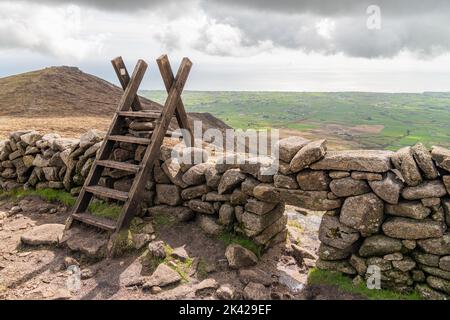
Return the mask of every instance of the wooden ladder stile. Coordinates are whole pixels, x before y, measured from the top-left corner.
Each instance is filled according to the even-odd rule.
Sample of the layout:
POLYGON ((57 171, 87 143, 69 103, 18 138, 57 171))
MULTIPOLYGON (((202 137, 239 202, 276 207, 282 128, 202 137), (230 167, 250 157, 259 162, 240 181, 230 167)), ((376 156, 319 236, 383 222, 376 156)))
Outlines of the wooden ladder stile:
POLYGON ((188 58, 183 58, 176 77, 173 76, 167 56, 165 55, 157 59, 158 64, 168 95, 164 105, 161 111, 149 110, 143 110, 137 94, 139 86, 147 69, 147 65, 143 60, 139 60, 130 78, 121 56, 113 59, 112 64, 124 91, 113 118, 109 129, 104 139, 78 197, 71 214, 66 223, 66 230, 71 228, 74 221, 93 226, 110 232, 114 235, 124 228, 127 227, 139 209, 145 192, 145 187, 154 165, 159 156, 161 146, 165 137, 171 131, 168 131, 172 117, 176 116, 180 129, 186 129, 190 136, 183 135, 188 146, 192 146, 193 136, 181 98, 181 94, 187 80, 192 64, 188 58), (110 219, 96 216, 88 212, 89 203, 94 196, 104 197, 121 201, 124 203, 117 221, 110 219), (135 175, 129 193, 98 185, 99 181, 105 168, 121 170, 135 175), (147 146, 146 150, 139 164, 109 160, 116 142, 147 146), (124 134, 125 118, 156 119, 154 129, 148 137, 140 138, 124 134))

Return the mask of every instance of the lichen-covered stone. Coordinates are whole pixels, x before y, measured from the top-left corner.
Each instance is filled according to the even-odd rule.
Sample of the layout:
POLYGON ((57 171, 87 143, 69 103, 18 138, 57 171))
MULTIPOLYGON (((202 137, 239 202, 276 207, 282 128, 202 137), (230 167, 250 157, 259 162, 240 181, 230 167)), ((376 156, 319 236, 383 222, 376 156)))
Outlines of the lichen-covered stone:
POLYGON ((324 243, 335 248, 343 250, 347 249, 353 245, 360 237, 359 232, 340 223, 338 218, 333 216, 324 215, 321 222, 319 230, 319 240, 324 243))
POLYGON ((430 180, 438 178, 438 172, 434 164, 430 153, 427 149, 423 144, 419 142, 411 148, 415 160, 416 160, 417 164, 423 173, 426 179, 430 179, 430 180))
POLYGON ((323 159, 311 165, 311 169, 318 170, 330 170, 353 171, 359 171, 379 173, 386 172, 391 168, 390 156, 394 153, 390 151, 370 150, 350 150, 346 151, 328 151, 323 159))
POLYGON ((431 210, 423 205, 420 201, 402 201, 395 205, 390 204, 386 204, 385 208, 385 212, 391 215, 411 218, 416 219, 424 219, 430 215, 431 210))
POLYGON ((315 162, 316 162, 325 156, 327 148, 326 147, 326 140, 320 140, 312 142, 307 144, 298 151, 292 159, 290 163, 290 167, 291 171, 295 173, 300 171, 315 162))
POLYGON ((424 182, 417 186, 413 187, 407 187, 403 189, 402 193, 402 197, 408 200, 418 200, 424 198, 442 197, 447 194, 446 188, 443 183, 439 180, 432 180, 424 182))
POLYGON ((225 172, 222 176, 218 186, 218 192, 219 194, 228 193, 243 182, 246 178, 245 174, 241 173, 239 169, 230 169, 225 172))
POLYGON ((388 172, 383 180, 379 181, 369 181, 369 185, 375 194, 388 203, 393 204, 397 204, 400 196, 400 194, 403 188, 403 184, 401 180, 396 177, 392 172, 388 172))
POLYGON ((299 172, 296 177, 298 184, 301 190, 308 191, 325 191, 329 190, 329 184, 331 180, 326 172, 322 170, 311 170, 307 169, 299 172))
POLYGON ((382 228, 383 232, 390 237, 401 239, 411 239, 413 240, 431 238, 437 238, 443 236, 443 227, 441 223, 435 221, 427 220, 418 220, 406 218, 392 218, 383 223, 382 228))
POLYGON ((370 192, 371 190, 369 186, 366 181, 362 180, 356 180, 350 177, 339 179, 333 179, 330 184, 330 189, 336 196, 341 197, 346 197, 359 195, 370 192))
POLYGON ((422 178, 418 167, 414 159, 413 154, 411 147, 404 147, 399 150, 393 155, 392 155, 391 159, 394 165, 401 173, 404 179, 406 184, 410 186, 415 186, 422 182, 422 178))
POLYGON ((368 236, 378 232, 383 221, 383 209, 384 205, 382 200, 381 200, 373 193, 368 193, 366 194, 347 198, 344 202, 341 210, 340 221, 343 224, 360 231, 363 236, 368 236))
POLYGON ((359 255, 363 257, 380 256, 400 251, 402 247, 402 243, 400 240, 391 238, 383 235, 375 235, 366 238, 359 249, 359 255))
POLYGON ((433 146, 432 149, 431 154, 432 158, 436 163, 437 165, 448 172, 450 172, 450 150, 446 148, 435 146, 433 146))

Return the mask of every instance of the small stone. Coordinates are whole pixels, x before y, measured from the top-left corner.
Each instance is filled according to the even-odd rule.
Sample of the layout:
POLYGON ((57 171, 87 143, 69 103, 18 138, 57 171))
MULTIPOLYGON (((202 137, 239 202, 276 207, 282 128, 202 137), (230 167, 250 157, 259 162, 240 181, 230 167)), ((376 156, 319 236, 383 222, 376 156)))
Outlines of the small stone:
POLYGON ((71 257, 65 257, 64 260, 64 265, 66 269, 70 267, 71 266, 79 266, 79 263, 75 258, 71 257))
POLYGON ((324 244, 325 243, 321 243, 318 250, 319 258, 323 260, 341 260, 346 258, 349 257, 354 249, 355 248, 351 247, 345 250, 338 249, 324 244))
POLYGON ((230 267, 236 269, 247 267, 257 264, 258 260, 257 256, 251 251, 237 244, 230 244, 226 249, 225 255, 228 261, 230 267))
POLYGON ((184 247, 183 245, 182 247, 178 247, 174 249, 171 255, 173 257, 183 262, 187 260, 189 257, 188 253, 187 252, 184 247))
POLYGON ((223 300, 230 300, 234 299, 235 295, 235 293, 233 289, 230 285, 226 284, 222 284, 217 290, 216 293, 217 298, 223 300))
POLYGON ((366 261, 364 258, 360 257, 355 254, 352 254, 349 260, 350 265, 355 269, 358 274, 362 276, 365 275, 367 268, 366 261))
POLYGON ((198 296, 209 296, 216 292, 216 290, 219 286, 219 284, 216 280, 212 278, 208 278, 203 280, 194 287, 195 295, 198 296))
POLYGON ((412 255, 413 255, 414 259, 421 264, 432 267, 438 267, 439 265, 439 256, 431 254, 414 251, 412 255))
POLYGON ((209 164, 204 163, 200 163, 191 167, 190 169, 186 171, 182 177, 183 182, 188 185, 197 185, 202 184, 206 182, 205 173, 205 171, 209 168, 209 164))
POLYGON ((440 198, 424 198, 426 199, 421 199, 423 206, 428 207, 432 207, 439 206, 440 204, 440 198))
POLYGON ((200 185, 187 188, 181 191, 181 196, 183 200, 188 200, 196 198, 208 193, 210 189, 209 188, 207 185, 203 184, 204 185, 200 185))
POLYGON ((383 257, 384 260, 391 261, 399 261, 403 259, 403 257, 402 253, 398 252, 393 253, 389 254, 388 254, 383 257))
POLYGON ((351 173, 351 177, 356 180, 378 181, 382 180, 383 178, 382 174, 367 172, 354 171, 351 173))
POLYGON ((255 267, 251 268, 245 269, 240 269, 238 272, 238 276, 240 281, 245 285, 251 282, 263 284, 265 286, 270 286, 273 282, 273 280, 270 274, 263 270, 259 268, 255 267))
POLYGON ((163 259, 166 257, 165 244, 163 241, 153 241, 148 244, 149 255, 152 257, 156 258, 163 259))
POLYGON ((263 285, 262 284, 250 282, 244 289, 243 293, 244 297, 244 299, 249 300, 269 300, 270 298, 269 290, 263 285))
POLYGON ((414 240, 402 240, 402 243, 405 248, 409 250, 414 250, 416 248, 417 244, 418 243, 414 240))
POLYGON ((347 260, 335 261, 326 261, 320 259, 316 261, 316 266, 318 269, 341 272, 345 274, 355 275, 356 271, 350 264, 347 260))
POLYGON ((333 179, 339 179, 343 178, 348 177, 351 175, 350 172, 346 171, 330 171, 329 173, 329 177, 333 179))

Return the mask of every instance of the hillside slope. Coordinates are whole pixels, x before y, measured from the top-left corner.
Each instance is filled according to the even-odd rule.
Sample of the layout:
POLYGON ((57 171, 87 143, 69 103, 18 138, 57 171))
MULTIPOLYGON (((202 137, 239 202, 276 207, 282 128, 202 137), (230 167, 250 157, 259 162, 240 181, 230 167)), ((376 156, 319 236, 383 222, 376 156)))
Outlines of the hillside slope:
MULTIPOLYGON (((83 72, 75 67, 61 66, 63 67, 51 67, 36 71, 0 78, 0 137, 14 130, 31 128, 46 132, 55 131, 65 136, 76 136, 87 129, 94 127, 99 129, 106 130, 113 115, 122 94, 122 89, 100 78, 83 72)), ((188 116, 193 120, 202 120, 205 128, 215 127, 221 129, 230 128, 224 122, 209 114, 196 113, 188 116)), ((159 107, 146 98, 140 97, 141 103, 145 109, 158 109, 159 107)))

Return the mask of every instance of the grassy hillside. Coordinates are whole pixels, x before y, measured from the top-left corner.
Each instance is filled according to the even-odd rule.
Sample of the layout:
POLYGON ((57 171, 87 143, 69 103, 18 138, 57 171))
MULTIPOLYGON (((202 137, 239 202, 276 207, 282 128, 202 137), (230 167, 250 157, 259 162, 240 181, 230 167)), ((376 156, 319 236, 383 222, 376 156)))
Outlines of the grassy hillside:
MULTIPOLYGON (((273 127, 282 129, 287 132, 302 131, 306 136, 323 137, 331 137, 340 141, 345 145, 372 148, 394 149, 420 141, 429 146, 435 144, 450 147, 450 93, 399 94, 350 92, 346 93, 306 93, 264 92, 204 92, 188 91, 182 95, 188 111, 201 112, 209 112, 235 128, 260 128, 273 127)), ((144 91, 143 95, 160 102, 164 101, 165 93, 161 91, 144 91)))

